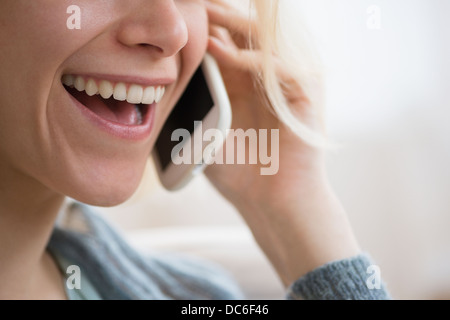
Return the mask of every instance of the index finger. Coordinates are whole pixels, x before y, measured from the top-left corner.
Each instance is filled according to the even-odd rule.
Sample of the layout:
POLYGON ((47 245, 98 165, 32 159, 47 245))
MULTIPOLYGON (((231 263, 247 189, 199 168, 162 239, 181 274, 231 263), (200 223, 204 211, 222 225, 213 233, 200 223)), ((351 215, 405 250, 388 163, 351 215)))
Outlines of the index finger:
POLYGON ((210 22, 217 25, 221 26, 227 29, 233 33, 237 33, 242 36, 248 38, 250 34, 255 35, 257 31, 256 25, 254 21, 250 19, 250 16, 243 13, 231 6, 220 1, 214 0, 216 1, 206 1, 206 6, 210 22))

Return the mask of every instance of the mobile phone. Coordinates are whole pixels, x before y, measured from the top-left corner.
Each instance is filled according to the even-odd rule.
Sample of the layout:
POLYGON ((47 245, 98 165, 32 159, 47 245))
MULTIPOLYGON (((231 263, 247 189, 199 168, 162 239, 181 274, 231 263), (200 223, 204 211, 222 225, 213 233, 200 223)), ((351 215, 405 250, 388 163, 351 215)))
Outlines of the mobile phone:
POLYGON ((187 185, 192 179, 203 171, 211 159, 205 159, 204 149, 218 151, 225 141, 228 130, 231 126, 232 113, 230 103, 218 65, 211 55, 206 54, 200 66, 193 76, 184 93, 169 116, 162 129, 154 147, 152 155, 159 178, 163 186, 168 190, 178 190, 187 185), (209 129, 215 129, 221 132, 220 138, 212 141, 204 141, 203 134, 209 129), (186 161, 180 164, 180 158, 175 162, 178 153, 174 153, 175 148, 184 152, 188 151, 191 161, 186 161), (181 130, 188 133, 188 137, 181 140, 174 133, 181 130))

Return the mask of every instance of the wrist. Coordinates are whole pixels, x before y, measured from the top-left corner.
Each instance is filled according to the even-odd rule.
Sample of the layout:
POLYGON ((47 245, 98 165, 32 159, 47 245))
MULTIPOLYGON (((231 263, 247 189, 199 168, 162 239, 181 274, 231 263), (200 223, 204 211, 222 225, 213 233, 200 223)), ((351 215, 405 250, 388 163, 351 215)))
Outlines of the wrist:
POLYGON ((251 201, 241 205, 239 209, 242 215, 251 229, 256 240, 274 266, 283 282, 287 286, 308 272, 326 263, 333 261, 351 257, 358 254, 360 250, 352 230, 345 211, 327 181, 323 180, 309 185, 308 189, 304 187, 295 194, 288 195, 280 199, 258 203, 251 201))

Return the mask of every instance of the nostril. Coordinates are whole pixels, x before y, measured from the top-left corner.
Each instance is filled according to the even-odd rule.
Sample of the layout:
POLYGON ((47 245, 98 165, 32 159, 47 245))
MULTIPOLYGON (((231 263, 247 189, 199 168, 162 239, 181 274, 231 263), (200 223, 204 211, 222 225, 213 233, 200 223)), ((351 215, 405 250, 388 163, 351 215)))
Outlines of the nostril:
POLYGON ((164 51, 160 48, 156 46, 149 44, 145 43, 141 43, 137 45, 139 47, 145 49, 153 49, 159 51, 157 52, 162 52, 164 51))

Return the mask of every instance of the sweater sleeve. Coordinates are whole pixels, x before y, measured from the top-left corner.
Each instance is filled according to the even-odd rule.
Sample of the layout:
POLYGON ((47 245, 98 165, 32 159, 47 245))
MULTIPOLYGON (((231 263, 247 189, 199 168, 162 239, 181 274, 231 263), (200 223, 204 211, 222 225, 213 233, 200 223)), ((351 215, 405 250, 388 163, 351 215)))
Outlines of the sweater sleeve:
POLYGON ((288 288, 287 299, 292 300, 386 300, 391 299, 385 285, 380 278, 379 271, 368 254, 364 253, 351 258, 330 262, 308 273, 296 281, 288 288))

